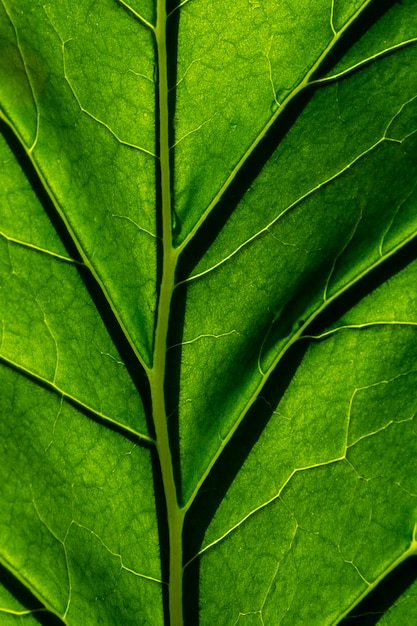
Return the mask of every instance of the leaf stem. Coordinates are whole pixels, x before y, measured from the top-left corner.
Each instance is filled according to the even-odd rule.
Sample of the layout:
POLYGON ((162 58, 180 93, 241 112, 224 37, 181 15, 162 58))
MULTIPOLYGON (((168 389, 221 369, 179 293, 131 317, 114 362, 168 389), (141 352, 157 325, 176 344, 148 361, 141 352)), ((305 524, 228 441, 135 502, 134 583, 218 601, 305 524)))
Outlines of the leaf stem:
POLYGON ((175 272, 178 256, 172 245, 172 217, 169 148, 168 70, 166 30, 167 32, 167 14, 165 0, 157 0, 157 18, 155 31, 158 65, 159 139, 162 224, 162 272, 156 324, 153 363, 149 375, 157 451, 159 456, 168 522, 169 548, 169 616, 170 626, 183 626, 182 587, 183 568, 182 563, 182 537, 184 513, 178 503, 169 437, 165 396, 165 382, 167 342, 171 304, 175 280, 175 272))

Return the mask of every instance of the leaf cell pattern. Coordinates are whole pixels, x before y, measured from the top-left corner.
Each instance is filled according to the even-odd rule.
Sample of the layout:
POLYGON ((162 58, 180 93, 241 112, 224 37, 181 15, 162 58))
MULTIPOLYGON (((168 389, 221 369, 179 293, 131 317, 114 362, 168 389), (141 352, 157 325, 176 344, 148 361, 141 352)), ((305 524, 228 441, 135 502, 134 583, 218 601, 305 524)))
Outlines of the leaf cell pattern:
MULTIPOLYGON (((413 1, 339 0, 238 0, 232 4, 217 0, 107 0, 99 2, 0 0, 0 117, 1 391, 0 621, 5 624, 36 624, 48 619, 65 624, 234 625, 335 624, 356 614, 382 583, 416 555, 416 427, 417 319, 416 296, 417 7, 413 1)), ((382 624, 412 618, 417 611, 414 583, 380 612, 382 624)))

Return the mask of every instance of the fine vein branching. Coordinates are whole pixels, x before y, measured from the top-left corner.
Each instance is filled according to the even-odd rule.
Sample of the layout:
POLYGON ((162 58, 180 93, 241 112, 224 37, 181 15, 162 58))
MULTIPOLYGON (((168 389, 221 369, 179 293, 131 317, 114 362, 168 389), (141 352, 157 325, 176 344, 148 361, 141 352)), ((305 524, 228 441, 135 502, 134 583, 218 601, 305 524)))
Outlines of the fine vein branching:
MULTIPOLYGON (((37 585, 33 585, 31 581, 22 576, 19 570, 10 563, 3 557, 0 554, 0 565, 16 580, 26 589, 30 592, 37 601, 41 604, 43 608, 39 608, 36 612, 48 611, 61 619, 63 618, 38 590, 37 585)), ((24 612, 24 615, 35 613, 35 610, 24 612)), ((0 611, 10 613, 10 611, 5 611, 4 609, 0 609, 0 611)))
POLYGON ((200 230, 209 216, 217 206, 222 198, 230 187, 245 164, 261 143, 271 129, 284 114, 290 106, 299 96, 302 92, 318 83, 318 80, 315 78, 339 44, 352 27, 367 10, 374 0, 368 0, 362 4, 340 30, 336 32, 317 60, 299 83, 287 96, 263 128, 237 163, 221 187, 194 226, 178 247, 180 253, 184 251, 200 230))
MULTIPOLYGON (((184 507, 186 511, 190 508, 203 484, 242 422, 254 404, 261 394, 270 377, 284 357, 297 342, 303 339, 308 329, 331 305, 365 278, 373 271, 378 268, 411 242, 417 238, 417 232, 413 234, 400 243, 379 259, 358 274, 344 285, 338 289, 321 304, 288 339, 275 356, 265 371, 263 370, 259 383, 252 393, 236 420, 232 427, 224 438, 216 453, 201 476, 184 507)), ((400 326, 415 327, 415 325, 408 322, 396 322, 400 326)), ((313 335, 312 340, 320 340, 320 336, 314 337, 313 335)), ((391 326, 396 323, 390 322, 391 326)))
POLYGON ((372 581, 359 598, 355 599, 353 602, 338 619, 338 623, 344 618, 367 596, 387 577, 389 573, 393 572, 397 568, 409 558, 417 555, 417 524, 414 526, 412 539, 408 548, 394 561, 380 573, 378 577, 373 581, 372 581))
POLYGON ((376 61, 378 59, 386 56, 401 49, 417 43, 417 38, 412 38, 384 49, 370 57, 368 57, 349 67, 337 73, 311 81, 311 85, 322 85, 328 83, 334 82, 343 78, 344 78, 376 61))
POLYGON ((10 120, 5 116, 0 116, 13 133, 25 151, 29 159, 39 181, 60 220, 80 259, 79 263, 85 266, 92 276, 96 286, 100 291, 108 305, 121 331, 127 340, 137 360, 147 373, 149 370, 149 366, 146 362, 137 348, 112 299, 99 274, 86 253, 79 239, 66 216, 65 212, 39 166, 33 152, 29 150, 18 130, 10 120))
POLYGON ((325 180, 319 183, 299 197, 283 210, 273 219, 269 223, 243 242, 225 257, 215 264, 206 269, 183 280, 178 282, 176 286, 201 278, 210 272, 216 269, 232 258, 244 248, 253 242, 268 231, 281 220, 291 211, 298 207, 298 205, 326 186, 332 183, 373 151, 377 149, 384 141, 391 141, 397 143, 401 143, 397 140, 393 140, 385 135, 357 156, 350 162, 338 171, 325 180))
POLYGON ((389 320, 385 321, 381 320, 382 321, 378 321, 360 324, 349 324, 338 327, 322 333, 318 335, 310 335, 306 334, 301 336, 299 340, 321 340, 330 337, 336 333, 347 330, 361 330, 373 328, 380 326, 384 327, 393 326, 402 326, 416 328, 417 324, 416 322, 406 321, 389 320))
MULTIPOLYGON (((98 535, 95 531, 88 527, 74 520, 73 519, 70 523, 65 535, 66 538, 70 530, 73 526, 79 529, 87 532, 98 541, 107 552, 118 560, 120 564, 120 569, 125 571, 134 576, 156 583, 160 584, 164 584, 166 583, 162 580, 153 576, 136 571, 128 567, 124 564, 123 557, 119 552, 115 551, 106 544, 102 537, 98 535)), ((57 538, 61 543, 63 543, 61 539, 57 538)), ((51 532, 49 528, 47 529, 51 532)))
MULTIPOLYGON (((169 435, 166 387, 168 350, 207 339, 214 340, 239 334, 238 330, 230 329, 224 332, 199 334, 186 341, 170 345, 168 339, 174 314, 174 292, 179 285, 203 277, 233 257, 311 195, 336 179, 384 142, 403 142, 387 135, 390 127, 407 103, 405 103, 388 124, 383 135, 341 169, 297 199, 263 228, 242 243, 220 261, 202 272, 176 280, 178 262, 207 224, 208 220, 268 134, 305 90, 319 88, 340 80, 385 56, 417 42, 417 38, 396 44, 337 73, 320 77, 329 59, 353 25, 376 1, 365 0, 339 31, 335 26, 335 0, 331 0, 330 15, 331 39, 316 61, 297 85, 281 103, 277 100, 269 51, 267 55, 270 82, 276 107, 270 118, 237 163, 191 230, 176 248, 173 242, 172 171, 172 150, 186 137, 211 121, 214 116, 172 143, 173 112, 169 108, 170 93, 176 86, 169 82, 167 22, 174 12, 188 4, 192 0, 184 0, 168 13, 166 0, 156 0, 156 23, 152 24, 124 0, 116 0, 143 27, 151 31, 155 46, 157 82, 142 74, 136 74, 156 84, 157 115, 156 140, 157 154, 120 138, 109 125, 89 111, 81 100, 67 70, 66 46, 70 40, 64 41, 50 20, 61 45, 63 81, 72 101, 76 101, 80 116, 85 115, 105 129, 123 146, 144 152, 153 157, 158 171, 160 220, 157 233, 151 232, 126 215, 113 213, 111 217, 127 221, 153 240, 159 252, 159 287, 152 354, 147 360, 136 345, 99 271, 87 254, 76 231, 36 158, 38 153, 39 113, 34 86, 16 28, 11 19, 4 0, 0 0, 15 32, 16 43, 36 110, 36 131, 30 147, 6 112, 0 111, 0 117, 10 128, 22 145, 38 179, 74 248, 76 260, 0 233, 9 246, 23 246, 37 253, 47 254, 59 261, 77 264, 81 272, 87 269, 120 331, 149 381, 151 413, 155 437, 139 432, 89 406, 57 385, 55 378, 51 381, 0 354, 0 362, 40 386, 56 394, 61 402, 53 428, 53 436, 65 402, 146 448, 156 450, 159 459, 169 544, 168 585, 169 626, 183 626, 183 570, 193 561, 225 539, 259 511, 273 505, 297 473, 337 462, 346 462, 346 450, 358 442, 346 446, 342 455, 316 464, 290 470, 275 494, 262 495, 263 502, 243 516, 217 538, 197 550, 184 566, 183 559, 184 521, 203 485, 262 392, 279 364, 296 342, 326 340, 337 333, 391 326, 417 328, 417 323, 405 320, 379 320, 371 322, 345 324, 316 334, 308 332, 333 303, 417 237, 417 233, 412 234, 383 254, 384 240, 389 231, 388 227, 379 247, 380 256, 342 285, 334 284, 335 267, 351 241, 362 216, 358 220, 346 244, 335 258, 326 282, 322 299, 285 341, 269 353, 265 348, 277 319, 273 320, 260 344, 258 359, 259 378, 236 419, 198 480, 186 503, 182 505, 179 500, 180 487, 176 483, 173 446, 169 435)), ((95 531, 72 520, 63 540, 48 529, 64 546, 70 527, 75 526, 93 535, 106 551, 120 562, 120 568, 133 575, 162 585, 166 582, 125 567, 121 553, 111 548, 95 531)), ((372 583, 368 583, 354 563, 348 561, 367 585, 363 598, 391 571, 411 555, 417 555, 416 526, 409 548, 372 583)), ((0 563, 42 602, 44 608, 11 612, 19 616, 46 610, 58 614, 5 559, 0 556, 0 563)), ((58 356, 58 345, 43 310, 45 323, 54 341, 58 356)), ((347 417, 348 425, 353 401, 358 387, 352 396, 347 417)), ((70 601, 69 595, 67 610, 61 618, 65 623, 70 601)), ((344 616, 358 603, 357 598, 344 616)), ((184 80, 189 68, 176 84, 184 80)), ((33 500, 39 519, 43 521, 33 500)), ((262 622, 262 608, 258 612, 262 622)))
POLYGON ((155 33, 155 26, 152 24, 136 11, 124 0, 117 0, 122 6, 126 8, 129 12, 133 14, 135 18, 154 33, 155 33))
POLYGON ((0 232, 0 237, 4 238, 8 243, 12 244, 33 250, 42 254, 48 255, 59 260, 69 263, 73 264, 80 265, 80 262, 76 260, 66 256, 47 249, 43 248, 31 243, 23 241, 8 235, 6 233, 0 232))
POLYGON ((121 144, 144 153, 152 157, 157 158, 157 156, 151 151, 141 146, 134 144, 123 139, 105 122, 93 114, 87 109, 84 106, 80 100, 74 88, 67 72, 65 50, 66 45, 70 40, 62 42, 62 48, 64 71, 66 81, 81 111, 91 119, 104 128, 121 144))
MULTIPOLYGON (((245 164, 271 128, 302 91, 313 85, 318 86, 336 80, 386 54, 411 43, 407 41, 370 59, 336 76, 324 80, 316 79, 318 73, 342 38, 352 25, 369 6, 372 0, 367 1, 334 36, 319 58, 300 83, 285 99, 242 157, 193 228, 180 245, 174 250, 172 242, 172 214, 170 193, 171 187, 169 166, 169 137, 168 82, 166 52, 166 16, 165 2, 158 0, 156 33, 159 79, 159 107, 160 123, 159 130, 162 212, 162 273, 155 340, 153 365, 150 376, 153 410, 157 443, 163 479, 168 518, 168 527, 170 548, 169 565, 169 606, 171 626, 182 626, 182 535, 184 516, 189 510, 203 484, 244 418, 262 391, 271 374, 292 345, 301 338, 306 329, 329 304, 351 286, 350 284, 328 298, 284 346, 263 375, 257 388, 251 396, 235 424, 226 437, 200 479, 186 504, 181 509, 177 499, 167 424, 168 417, 164 397, 164 376, 166 369, 167 340, 173 291, 179 283, 175 284, 175 272, 178 259, 195 237, 245 164)), ((365 153, 389 138, 384 136, 365 153)), ((193 275, 188 280, 198 277, 193 275)), ((363 158, 363 153, 357 159, 363 158)))
POLYGON ((282 484, 274 495, 251 510, 223 533, 223 534, 212 541, 199 550, 199 552, 190 558, 184 566, 184 568, 188 567, 194 560, 210 549, 222 542, 227 537, 238 529, 257 513, 270 506, 282 497, 283 493, 297 474, 321 467, 345 461, 346 449, 344 453, 336 458, 332 458, 319 463, 315 463, 305 466, 293 469, 285 479, 282 484))
POLYGON ((132 428, 99 411, 80 400, 49 380, 0 354, 0 362, 9 367, 17 371, 22 375, 26 377, 40 386, 49 390, 64 399, 79 410, 104 423, 108 424, 110 428, 116 429, 120 432, 124 433, 128 438, 132 438, 142 443, 154 445, 155 441, 151 437, 132 428))
MULTIPOLYGON (((28 149, 29 153, 33 151, 37 143, 39 132, 39 111, 32 76, 27 63, 25 53, 24 55, 17 28, 12 19, 10 11, 6 5, 5 0, 1 0, 5 12, 14 31, 17 47, 22 64, 24 68, 26 79, 28 83, 32 99, 36 112, 36 131, 32 143, 28 149)), ((7 122, 6 118, 0 115, 2 120, 7 122)))

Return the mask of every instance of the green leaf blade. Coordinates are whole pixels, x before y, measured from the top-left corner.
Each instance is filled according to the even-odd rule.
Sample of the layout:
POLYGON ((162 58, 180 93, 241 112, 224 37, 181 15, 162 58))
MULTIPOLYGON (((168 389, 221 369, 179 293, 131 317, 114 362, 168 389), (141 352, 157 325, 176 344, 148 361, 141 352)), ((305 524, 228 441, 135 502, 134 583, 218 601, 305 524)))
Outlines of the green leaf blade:
MULTIPOLYGON (((274 3, 267 0, 234 3, 160 0, 32 3, 1 1, 0 116, 6 142, 1 144, 0 245, 0 446, 2 456, 0 490, 0 620, 36 620, 38 609, 71 626, 85 623, 170 625, 197 624, 335 624, 349 616, 416 552, 415 404, 417 316, 415 290, 417 91, 417 12, 413 1, 379 3, 367 0, 274 3), (15 581, 15 602, 10 598, 10 579, 15 581)), ((413 616, 412 586, 385 612, 387 621, 403 606, 413 616)))
POLYGON ((413 157, 414 121, 398 140, 391 128, 403 114, 406 103, 412 103, 417 84, 409 75, 409 65, 416 56, 414 45, 382 59, 333 85, 320 87, 260 173, 188 280, 183 342, 184 382, 180 396, 180 430, 183 449, 184 494, 193 494, 193 486, 187 487, 187 473, 191 467, 196 481, 198 458, 209 465, 239 420, 276 359, 294 342, 306 321, 311 321, 335 299, 413 237, 416 231, 414 203, 416 169, 413 157), (213 364, 213 380, 218 386, 211 389, 207 384, 207 365, 200 370, 195 364, 210 360, 213 364), (197 452, 192 442, 201 439, 210 450, 204 460, 200 448, 197 452), (210 303, 207 308, 201 310, 201 302, 210 303))
MULTIPOLYGON (((224 623, 233 623, 241 613, 252 612, 260 615, 266 623, 278 615, 281 623, 296 623, 298 619, 320 624, 324 613, 334 620, 357 602, 395 561, 409 555, 415 521, 415 400, 416 334, 413 325, 397 325, 388 319, 385 324, 335 331, 310 346, 296 374, 280 400, 268 424, 233 483, 207 531, 201 552, 202 587, 207 597, 206 623, 227 614, 224 623), (215 607, 216 581, 231 577, 224 603, 215 607), (270 558, 270 564, 259 568, 259 554, 254 547, 270 558), (275 440, 280 442, 279 464, 272 445, 275 440), (237 574, 242 562, 246 563, 245 576, 237 574), (224 563, 223 575, 218 574, 219 563, 224 563), (258 479, 255 483, 249 478, 256 473, 258 479), (236 580, 242 580, 241 591, 236 580), (249 579, 252 591, 248 597, 249 579)), ((349 313, 355 321, 363 320, 377 301, 378 310, 401 298, 405 313, 415 320, 415 297, 404 298, 403 281, 415 274, 416 262, 376 291, 349 313)))
MULTIPOLYGON (((111 305, 117 309, 125 325, 130 318, 134 335, 132 342, 137 343, 144 363, 150 364, 152 342, 155 289, 155 241, 156 235, 155 200, 155 140, 153 123, 155 102, 153 35, 144 27, 137 29, 137 21, 120 6, 109 3, 105 11, 89 12, 87 6, 79 5, 75 8, 70 3, 36 8, 39 19, 35 22, 31 42, 33 53, 41 60, 45 81, 34 92, 38 119, 36 139, 26 145, 46 189, 62 218, 84 261, 93 269, 102 285, 106 283, 106 291, 111 305), (132 31, 139 37, 140 57, 134 44, 115 47, 115 42, 133 40, 132 31), (129 171, 137 171, 137 180, 130 179, 130 185, 125 185, 126 176, 129 171), (111 67, 103 61, 109 49, 114 50, 111 67), (127 254, 121 256, 117 243, 124 240, 127 254), (79 24, 84 24, 85 32, 93 31, 91 37, 84 36, 79 24), (112 34, 114 21, 118 24, 117 33, 112 34), (87 68, 83 69, 83 59, 88 60, 87 68), (138 304, 136 293, 142 293, 138 304), (97 228, 102 235, 97 240, 97 228)), ((28 27, 23 16, 11 12, 14 26, 26 34, 28 27)), ((15 112, 11 122, 20 134, 24 116, 15 119, 15 112)), ((28 81, 33 83, 31 69, 27 68, 28 81)))
POLYGON ((146 616, 146 606, 151 606, 152 616, 157 609, 161 615, 161 579, 150 453, 142 448, 84 417, 56 395, 35 385, 2 366, 4 384, 2 390, 2 440, 9 442, 4 458, 5 467, 13 468, 2 480, 2 563, 13 571, 19 571, 23 580, 47 608, 69 623, 77 623, 83 616, 90 621, 100 621, 106 613, 120 616, 127 623, 133 623, 131 615, 142 612, 144 623, 152 623, 152 619, 146 616), (130 477, 133 471, 138 481, 138 488, 132 492, 130 477), (24 417, 18 425, 12 418, 17 409, 24 417), (142 536, 142 542, 136 543, 135 536, 142 536), (137 591, 131 599, 132 587, 137 591))

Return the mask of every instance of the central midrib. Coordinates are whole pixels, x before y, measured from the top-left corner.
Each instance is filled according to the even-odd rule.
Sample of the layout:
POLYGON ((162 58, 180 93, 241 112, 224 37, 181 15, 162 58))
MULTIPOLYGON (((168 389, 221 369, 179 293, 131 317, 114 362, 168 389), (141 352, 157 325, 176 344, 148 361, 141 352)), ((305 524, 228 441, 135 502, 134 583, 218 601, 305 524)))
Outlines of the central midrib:
POLYGON ((183 569, 182 564, 182 536, 184 513, 178 503, 169 437, 164 383, 165 379, 167 343, 171 304, 175 281, 175 271, 178 255, 172 244, 172 218, 169 143, 168 74, 167 45, 167 21, 166 0, 157 0, 157 18, 155 31, 158 71, 158 108, 159 124, 157 130, 159 147, 162 244, 162 271, 158 302, 152 367, 149 373, 152 405, 152 414, 156 437, 156 446, 160 464, 166 509, 169 544, 169 618, 170 626, 183 626, 182 586, 183 569))

